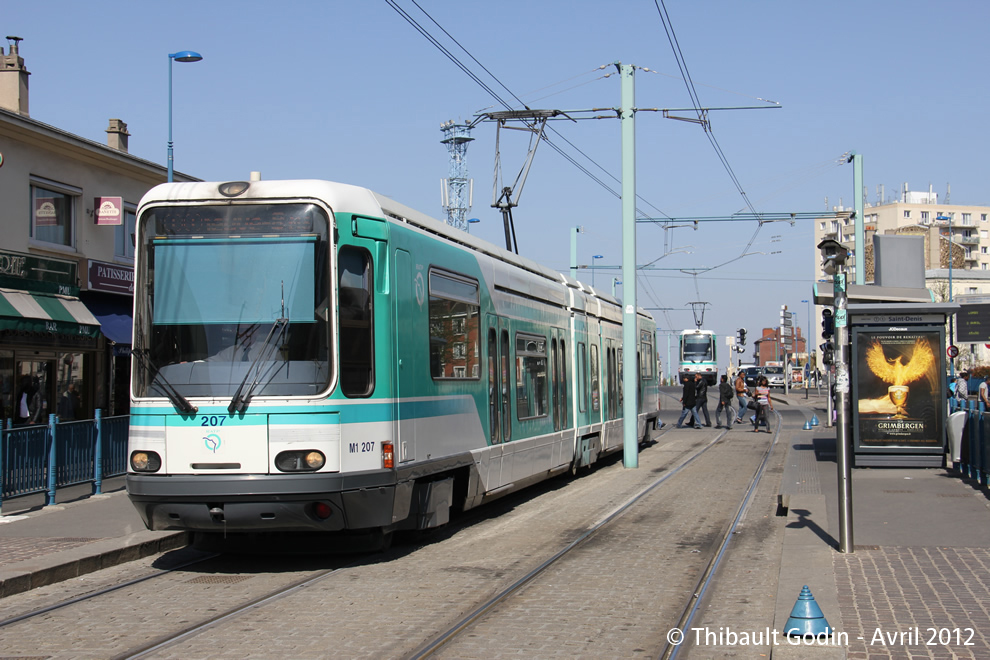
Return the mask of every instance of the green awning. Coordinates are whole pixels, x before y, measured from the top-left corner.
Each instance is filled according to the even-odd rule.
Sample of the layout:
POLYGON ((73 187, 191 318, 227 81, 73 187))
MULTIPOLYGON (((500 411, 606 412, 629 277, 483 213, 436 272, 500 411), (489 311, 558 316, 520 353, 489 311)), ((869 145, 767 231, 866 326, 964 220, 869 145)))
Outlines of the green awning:
POLYGON ((100 335, 100 323, 83 303, 76 297, 8 289, 0 289, 0 330, 10 330, 53 333, 94 338, 100 335))

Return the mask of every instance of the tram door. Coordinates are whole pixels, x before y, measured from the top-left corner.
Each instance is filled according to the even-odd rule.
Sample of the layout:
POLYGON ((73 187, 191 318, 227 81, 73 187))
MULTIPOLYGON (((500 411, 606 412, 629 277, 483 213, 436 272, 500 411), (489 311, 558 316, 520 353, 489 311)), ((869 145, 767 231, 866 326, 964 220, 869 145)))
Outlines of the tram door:
POLYGON ((396 411, 396 456, 398 463, 414 460, 416 456, 417 432, 416 420, 407 413, 412 407, 403 403, 403 399, 416 396, 415 388, 417 376, 428 371, 423 354, 424 347, 418 346, 413 338, 414 333, 401 331, 413 321, 426 313, 426 276, 423 270, 414 270, 409 252, 396 248, 395 255, 394 305, 395 361, 396 375, 395 379, 396 411))
POLYGON ((487 334, 489 413, 490 444, 494 445, 509 441, 511 437, 510 400, 509 391, 511 379, 508 330, 505 326, 505 321, 494 315, 489 315, 487 334))

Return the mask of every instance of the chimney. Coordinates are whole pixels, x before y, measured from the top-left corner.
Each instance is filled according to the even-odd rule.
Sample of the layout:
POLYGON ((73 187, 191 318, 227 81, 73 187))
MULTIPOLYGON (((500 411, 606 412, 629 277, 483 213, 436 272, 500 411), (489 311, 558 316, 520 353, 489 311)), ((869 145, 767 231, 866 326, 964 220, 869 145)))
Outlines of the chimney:
POLYGON ((6 36, 10 43, 9 54, 3 54, 3 50, 0 46, 0 108, 15 112, 25 116, 29 116, 28 95, 28 77, 30 73, 26 70, 23 59, 19 55, 18 42, 22 40, 19 36, 6 36))
POLYGON ((108 137, 107 143, 109 147, 126 153, 128 152, 128 139, 129 135, 126 123, 118 119, 109 119, 109 126, 106 130, 108 137))

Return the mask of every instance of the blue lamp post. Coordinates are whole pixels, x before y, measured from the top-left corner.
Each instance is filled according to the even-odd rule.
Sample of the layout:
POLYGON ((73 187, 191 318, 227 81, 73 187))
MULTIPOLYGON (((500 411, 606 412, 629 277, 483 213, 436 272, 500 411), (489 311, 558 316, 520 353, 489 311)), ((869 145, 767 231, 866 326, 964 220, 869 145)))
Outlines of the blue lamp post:
POLYGON ((168 136, 167 173, 167 182, 173 182, 173 150, 172 127, 172 61, 187 62, 196 62, 203 59, 199 53, 192 51, 180 51, 180 52, 168 54, 169 60, 169 71, 168 136))
POLYGON ((470 232, 470 225, 472 224, 476 224, 481 222, 481 220, 477 218, 472 218, 467 220, 467 222, 466 229, 469 234, 470 232))
POLYGON ((594 288, 595 282, 595 271, 596 265, 595 267, 596 260, 603 258, 603 255, 593 255, 592 260, 593 258, 592 269, 592 281, 593 279, 592 285, 594 288))

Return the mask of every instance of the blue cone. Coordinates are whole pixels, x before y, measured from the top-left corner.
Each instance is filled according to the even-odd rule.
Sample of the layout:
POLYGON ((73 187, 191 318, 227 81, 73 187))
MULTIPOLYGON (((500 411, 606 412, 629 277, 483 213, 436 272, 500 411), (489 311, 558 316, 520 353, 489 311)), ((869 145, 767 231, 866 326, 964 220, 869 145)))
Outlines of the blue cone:
POLYGON ((825 635, 831 637, 832 630, 807 585, 805 584, 785 625, 785 634, 790 637, 804 637, 825 635))
POLYGON ((803 430, 812 430, 812 426, 810 421, 806 421, 803 426, 803 430))
POLYGON ((813 426, 817 426, 820 424, 819 420, 816 415, 813 412, 813 416, 811 420, 811 425, 813 426))

